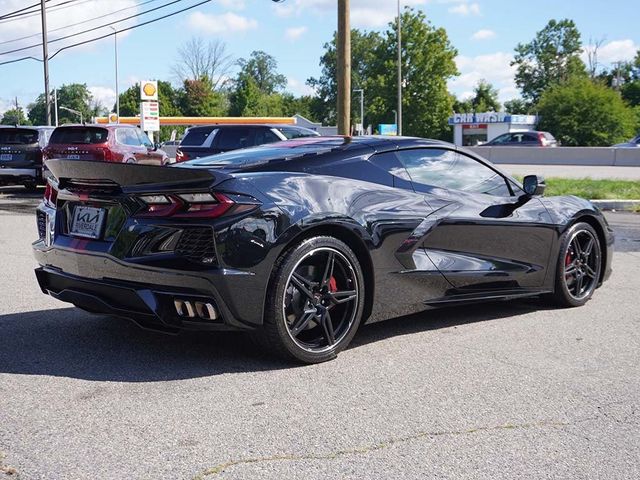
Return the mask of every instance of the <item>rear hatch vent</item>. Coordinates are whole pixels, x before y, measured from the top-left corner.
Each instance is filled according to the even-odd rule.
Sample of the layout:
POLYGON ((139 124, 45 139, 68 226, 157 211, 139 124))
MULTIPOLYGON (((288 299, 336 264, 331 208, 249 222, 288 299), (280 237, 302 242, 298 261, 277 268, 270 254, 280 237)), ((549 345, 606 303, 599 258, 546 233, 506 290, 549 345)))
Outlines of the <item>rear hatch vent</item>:
POLYGON ((210 265, 216 264, 215 246, 213 236, 213 229, 210 227, 188 227, 183 230, 175 250, 175 254, 199 263, 210 265))

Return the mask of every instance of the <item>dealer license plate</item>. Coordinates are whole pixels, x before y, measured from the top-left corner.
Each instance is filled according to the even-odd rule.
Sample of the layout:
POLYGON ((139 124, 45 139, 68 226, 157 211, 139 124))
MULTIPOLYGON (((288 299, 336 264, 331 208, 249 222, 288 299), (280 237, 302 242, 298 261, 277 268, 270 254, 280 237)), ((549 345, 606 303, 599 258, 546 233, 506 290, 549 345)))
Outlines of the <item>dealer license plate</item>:
POLYGON ((0 154, 0 161, 11 161, 12 159, 12 154, 0 154))
POLYGON ((70 233, 75 236, 96 239, 100 238, 106 209, 82 206, 76 206, 74 210, 70 233))

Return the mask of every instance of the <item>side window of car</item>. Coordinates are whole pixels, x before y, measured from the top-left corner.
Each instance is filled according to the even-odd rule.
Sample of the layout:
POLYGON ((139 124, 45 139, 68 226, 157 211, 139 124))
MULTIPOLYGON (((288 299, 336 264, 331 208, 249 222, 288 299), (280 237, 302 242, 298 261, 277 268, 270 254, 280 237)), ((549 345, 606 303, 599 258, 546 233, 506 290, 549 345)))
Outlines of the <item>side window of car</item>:
POLYGON ((268 128, 261 128, 255 132, 254 145, 261 145, 276 142, 282 140, 268 128))
POLYGON ((233 150, 253 146, 252 130, 248 128, 227 128, 220 130, 215 139, 215 147, 222 150, 233 150))
POLYGON ((395 152, 386 152, 377 154, 370 157, 369 162, 383 171, 387 172, 392 176, 392 180, 391 184, 397 187, 412 189, 411 183, 411 179, 407 171, 400 162, 395 152))
POLYGON ((434 148, 404 150, 397 152, 398 157, 406 169, 412 181, 416 184, 463 191, 471 193, 478 193, 499 196, 511 196, 511 192, 504 177, 480 162, 457 151, 434 148))
POLYGON ((538 142, 538 137, 532 134, 526 134, 524 135, 523 136, 523 143, 532 144, 537 144, 538 142))
POLYGON ((153 144, 150 140, 146 133, 140 130, 136 129, 135 131, 137 134, 139 141, 139 145, 142 145, 148 148, 153 148, 153 144))
POLYGON ((492 140, 491 143, 500 145, 503 144, 508 143, 512 137, 508 134, 502 134, 492 140))

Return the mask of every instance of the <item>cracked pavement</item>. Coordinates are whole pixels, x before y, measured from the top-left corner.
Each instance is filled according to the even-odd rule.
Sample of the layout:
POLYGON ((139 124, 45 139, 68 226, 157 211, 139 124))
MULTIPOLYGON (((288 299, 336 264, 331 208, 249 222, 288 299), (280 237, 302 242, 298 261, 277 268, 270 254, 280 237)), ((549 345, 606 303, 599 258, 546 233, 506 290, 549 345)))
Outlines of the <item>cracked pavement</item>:
POLYGON ((33 276, 29 240, 35 236, 34 218, 18 211, 0 211, 0 261, 5 269, 0 284, 3 295, 0 316, 0 479, 277 479, 288 478, 321 479, 438 478, 455 479, 640 478, 640 317, 637 298, 640 264, 640 217, 611 216, 614 227, 619 223, 627 240, 614 258, 614 276, 584 308, 565 310, 548 309, 534 300, 435 310, 364 327, 356 336, 353 346, 332 362, 314 366, 294 366, 261 356, 241 334, 199 334, 169 337, 142 331, 122 320, 90 315, 40 294, 33 276))

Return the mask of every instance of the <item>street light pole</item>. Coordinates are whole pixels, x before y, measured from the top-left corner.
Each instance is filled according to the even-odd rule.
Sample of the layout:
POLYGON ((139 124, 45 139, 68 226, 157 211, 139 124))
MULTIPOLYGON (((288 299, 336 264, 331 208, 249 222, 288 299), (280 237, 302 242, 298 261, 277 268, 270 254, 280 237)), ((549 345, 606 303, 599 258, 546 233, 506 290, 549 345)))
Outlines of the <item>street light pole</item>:
POLYGON ((397 75, 398 79, 397 92, 398 99, 397 100, 397 125, 398 135, 402 135, 402 69, 401 30, 402 25, 401 16, 401 11, 400 0, 398 0, 397 4, 398 8, 397 27, 398 49, 397 53, 398 57, 397 62, 397 68, 398 72, 397 75))
POLYGON ((59 109, 67 111, 75 114, 80 116, 80 123, 83 124, 84 124, 83 119, 83 115, 80 111, 62 106, 60 106, 59 109))
POLYGON ((119 98, 118 75, 118 57, 117 34, 117 30, 113 26, 109 26, 114 32, 114 41, 115 63, 115 84, 116 104, 116 108, 117 124, 120 120, 120 109, 119 98))
POLYGON ((350 117, 351 109, 351 42, 350 19, 350 0, 338 0, 338 18, 337 41, 337 90, 338 135, 349 135, 351 121, 350 117))
POLYGON ((364 90, 362 89, 354 89, 354 92, 359 92, 360 94, 360 112, 361 130, 360 134, 364 134, 364 129, 365 131, 364 124, 364 90))
POLYGON ((42 34, 44 75, 46 112, 46 117, 47 125, 51 127, 51 112, 50 105, 51 103, 49 95, 49 80, 48 57, 48 47, 46 17, 46 9, 45 4, 46 0, 41 0, 41 12, 42 34))

